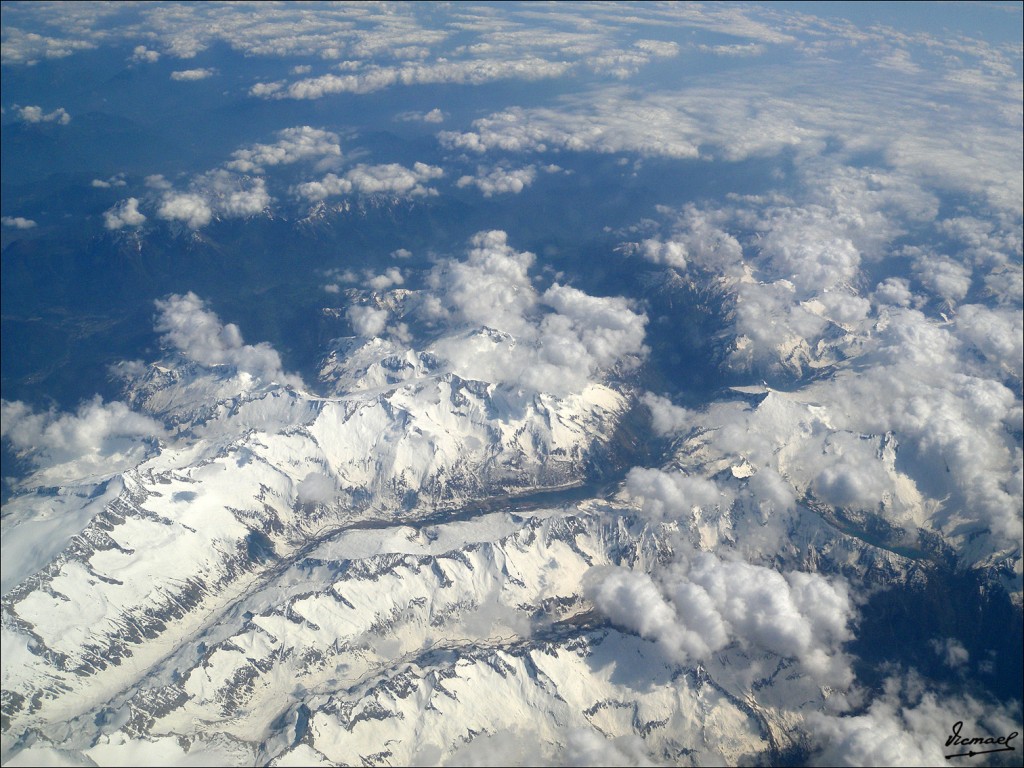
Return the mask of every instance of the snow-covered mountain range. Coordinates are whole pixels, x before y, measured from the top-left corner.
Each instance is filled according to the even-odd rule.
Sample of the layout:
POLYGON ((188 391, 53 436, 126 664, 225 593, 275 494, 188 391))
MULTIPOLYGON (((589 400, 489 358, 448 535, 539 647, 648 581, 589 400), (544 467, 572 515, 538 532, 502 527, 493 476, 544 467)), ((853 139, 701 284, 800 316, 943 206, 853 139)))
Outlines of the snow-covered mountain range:
POLYGON ((11 765, 47 759, 123 764, 150 760, 289 765, 471 762, 492 749, 508 750, 519 761, 784 762, 814 753, 813 728, 842 728, 861 697, 849 644, 861 610, 850 591, 910 590, 935 579, 937 563, 973 568, 991 588, 1013 590, 1019 550, 971 552, 971 541, 897 464, 897 436, 860 434, 836 424, 814 385, 794 394, 763 387, 741 387, 701 414, 635 389, 630 373, 643 355, 643 317, 621 299, 597 298, 557 284, 540 293, 528 278, 533 255, 512 250, 501 232, 477 235, 465 259, 438 263, 426 288, 353 294, 346 318, 357 335, 338 339, 324 357, 314 394, 266 344, 248 345, 193 293, 157 302, 166 355, 157 362, 122 364, 123 402, 85 404, 77 415, 15 414, 46 451, 21 438, 24 455, 37 466, 5 509, 3 749, 11 765), (879 508, 865 511, 839 473, 840 457, 879 464, 864 475, 888 478, 879 508), (638 418, 666 450, 657 466, 635 467, 638 418), (766 434, 761 421, 777 424, 773 447, 741 436, 766 434), (89 432, 92 453, 75 452, 76 436, 89 432))

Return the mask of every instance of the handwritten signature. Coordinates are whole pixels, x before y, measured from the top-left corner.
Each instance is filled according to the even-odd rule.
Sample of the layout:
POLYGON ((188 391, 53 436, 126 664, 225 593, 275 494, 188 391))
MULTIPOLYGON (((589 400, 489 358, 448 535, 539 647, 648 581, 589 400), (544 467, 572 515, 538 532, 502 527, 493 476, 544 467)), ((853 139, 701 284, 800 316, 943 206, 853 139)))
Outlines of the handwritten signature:
POLYGON ((958 721, 952 726, 951 734, 946 741, 946 747, 958 746, 959 747, 988 746, 995 747, 988 749, 974 749, 964 752, 945 755, 946 759, 965 756, 972 757, 976 755, 1016 750, 1010 743, 1020 735, 1016 730, 1005 736, 995 737, 962 737, 961 733, 963 726, 963 721, 958 721))

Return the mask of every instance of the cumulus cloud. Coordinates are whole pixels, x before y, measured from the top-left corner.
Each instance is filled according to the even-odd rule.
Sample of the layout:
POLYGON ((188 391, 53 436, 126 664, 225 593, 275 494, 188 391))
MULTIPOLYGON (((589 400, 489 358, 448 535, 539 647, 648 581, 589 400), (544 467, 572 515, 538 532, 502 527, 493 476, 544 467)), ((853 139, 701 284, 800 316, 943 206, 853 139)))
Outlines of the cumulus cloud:
POLYGON ((116 205, 104 213, 104 226, 110 230, 116 230, 125 227, 137 227, 144 223, 147 217, 138 210, 139 201, 136 197, 130 197, 116 205))
POLYGON ((923 254, 914 260, 914 274, 923 285, 934 294, 952 304, 958 303, 965 298, 971 287, 971 270, 969 266, 947 257, 931 254, 923 254))
POLYGON ((517 169, 509 169, 499 166, 490 169, 478 168, 476 176, 464 175, 457 182, 457 187, 475 186, 482 192, 485 197, 491 197, 496 194, 518 194, 525 188, 531 185, 536 177, 536 167, 532 165, 517 169))
POLYGON ((161 174, 153 174, 145 177, 144 182, 148 188, 162 190, 167 190, 172 188, 172 184, 161 174))
POLYGON ((371 338, 378 337, 384 332, 389 316, 388 310, 362 305, 351 307, 347 310, 346 315, 355 333, 360 336, 371 338))
POLYGON ((208 202, 201 195, 189 193, 169 193, 163 200, 157 212, 158 217, 170 221, 179 221, 183 222, 192 229, 199 229, 209 224, 213 216, 213 212, 208 202))
POLYGON ((267 98, 279 92, 284 86, 284 81, 274 81, 272 82, 263 82, 257 83, 250 87, 249 91, 249 95, 259 98, 267 98))
POLYGON ((160 52, 154 50, 148 49, 143 45, 138 45, 133 50, 131 58, 132 62, 154 63, 160 59, 160 52))
POLYGON ((840 345, 846 334, 866 334, 873 311, 880 303, 903 306, 917 303, 905 277, 890 277, 878 284, 871 297, 860 296, 862 274, 887 254, 887 244, 904 233, 906 225, 918 226, 935 218, 937 205, 936 197, 902 175, 826 164, 816 160, 801 164, 801 200, 777 194, 730 198, 730 202, 702 208, 688 204, 677 214, 670 232, 623 247, 653 262, 697 268, 697 275, 715 275, 716 288, 730 298, 727 319, 736 335, 726 364, 734 370, 798 376, 834 363, 845 355, 840 345))
POLYGON ((558 761, 567 766, 602 766, 606 765, 625 766, 648 766, 655 765, 648 756, 645 742, 638 735, 630 734, 614 738, 608 738, 595 730, 585 729, 573 729, 567 736, 565 749, 558 761))
POLYGON ((377 165, 358 165, 346 173, 346 178, 353 186, 355 190, 365 193, 393 193, 413 196, 430 194, 431 190, 422 184, 427 181, 441 178, 444 172, 441 168, 418 162, 410 169, 396 163, 377 165))
POLYGON ((885 304, 902 307, 910 307, 914 302, 914 295, 910 289, 909 281, 904 278, 886 278, 877 285, 871 297, 876 304, 885 304))
POLYGON ((214 75, 214 70, 209 68, 197 68, 185 70, 172 71, 170 75, 171 79, 177 81, 196 81, 206 79, 214 75))
POLYGON ((240 177, 227 171, 217 170, 198 177, 192 182, 193 189, 202 191, 216 212, 228 217, 244 217, 259 213, 270 204, 271 200, 263 178, 240 177))
POLYGON ((340 159, 342 155, 338 134, 308 126, 299 126, 278 131, 278 141, 272 144, 258 144, 232 152, 232 160, 225 164, 227 168, 244 173, 260 172, 266 167, 292 164, 300 161, 340 159))
POLYGON ((425 112, 415 111, 403 112, 396 116, 396 119, 407 122, 423 122, 431 124, 438 124, 443 122, 446 117, 445 113, 439 108, 435 108, 425 112))
POLYGON ((374 276, 368 279, 367 284, 373 291, 382 291, 397 285, 402 285, 404 282, 404 278, 400 270, 396 267, 390 267, 382 274, 374 276))
POLYGON ((882 495, 888 488, 884 476, 869 464, 842 462, 826 468, 815 478, 814 489, 818 498, 833 506, 872 510, 877 509, 882 502, 882 495))
POLYGON ((677 472, 667 472, 660 469, 639 467, 629 470, 625 487, 630 496, 639 500, 645 514, 656 520, 687 519, 693 507, 712 508, 721 505, 728 507, 731 498, 711 480, 695 476, 690 476, 677 472))
POLYGON ((673 41, 669 41, 646 39, 642 39, 634 42, 634 47, 658 57, 667 58, 672 58, 678 55, 679 51, 679 45, 673 41))
POLYGON ((330 197, 348 194, 354 189, 351 181, 330 172, 319 181, 304 182, 296 187, 296 193, 308 200, 322 200, 330 197))
POLYGON ((609 368, 626 355, 639 352, 643 349, 644 329, 644 319, 631 310, 626 300, 620 297, 594 297, 574 288, 555 283, 540 297, 543 303, 555 310, 556 314, 547 316, 542 323, 542 331, 569 328, 579 341, 588 356, 587 367, 609 368))
MULTIPOLYGON (((949 764, 946 755, 954 751, 946 746, 956 724, 960 723, 958 735, 962 738, 1000 738, 1021 730, 1016 716, 1006 708, 986 705, 970 696, 945 696, 925 688, 919 680, 889 678, 884 695, 874 700, 863 714, 843 717, 812 713, 807 720, 814 750, 813 763, 847 766, 871 765, 913 766, 949 764)), ((970 751, 970 746, 959 751, 970 751)))
POLYGON ((950 495, 942 510, 932 514, 930 524, 947 532, 979 527, 974 546, 1019 547, 1021 538, 1022 491, 1006 481, 1013 473, 1015 448, 1005 425, 1020 419, 1020 402, 1003 383, 983 375, 969 375, 969 366, 959 361, 962 350, 951 328, 932 323, 919 311, 894 310, 887 326, 879 335, 878 344, 860 358, 870 366, 858 373, 843 371, 831 385, 815 385, 809 395, 823 395, 837 423, 864 433, 883 433, 888 429, 898 434, 904 451, 911 445, 917 460, 904 462, 906 470, 925 491, 940 498, 950 495))
MULTIPOLYGON (((442 749, 429 745, 420 746, 413 765, 499 766, 499 764, 530 765, 546 765, 550 759, 546 744, 533 733, 515 728, 509 728, 490 733, 485 731, 468 740, 457 739, 453 747, 453 752, 442 760, 444 753, 442 749)), ((493 626, 493 622, 487 622, 488 629, 493 626)))
POLYGON ((480 153, 495 149, 510 152, 543 152, 551 150, 590 151, 609 153, 631 151, 681 158, 698 157, 697 131, 691 119, 668 106, 612 104, 603 100, 593 107, 599 114, 576 117, 564 111, 544 108, 527 109, 516 107, 475 120, 471 132, 442 132, 438 135, 442 144, 451 148, 480 153), (629 117, 639 109, 642 120, 629 117))
POLYGON ((9 26, 5 25, 3 45, 0 49, 0 59, 5 64, 16 64, 33 65, 44 59, 57 59, 70 56, 77 52, 97 48, 96 42, 78 37, 55 37, 24 30, 13 25, 9 26))
POLYGON ((121 466, 116 457, 124 456, 136 462, 147 449, 146 442, 165 437, 164 425, 147 416, 136 413, 120 402, 104 403, 98 395, 92 400, 82 403, 75 413, 37 412, 24 402, 3 400, 1 404, 0 436, 9 441, 15 452, 26 458, 38 469, 63 467, 57 477, 62 481, 94 473, 109 473, 121 466))
POLYGON ((124 179, 124 174, 118 174, 105 180, 101 179, 93 179, 91 182, 91 186, 95 188, 109 188, 126 186, 127 183, 124 179))
POLYGON ((195 294, 190 292, 184 295, 172 295, 155 303, 158 313, 155 329, 162 334, 161 341, 202 366, 229 365, 266 383, 278 383, 301 387, 301 380, 283 371, 280 355, 265 341, 255 345, 246 345, 236 324, 223 324, 216 314, 207 309, 206 304, 195 294))
POLYGON ((652 418, 652 427, 656 435, 663 437, 678 435, 693 427, 695 414, 688 409, 673 404, 669 399, 647 392, 641 398, 641 402, 648 407, 652 418))
POLYGON ((396 163, 377 165, 358 164, 341 176, 330 172, 319 181, 306 182, 298 185, 295 190, 300 196, 310 200, 320 200, 329 197, 353 193, 372 194, 390 194, 413 197, 426 196, 437 194, 435 189, 425 183, 440 178, 445 174, 441 168, 416 161, 411 169, 396 163))
POLYGON ((14 104, 13 111, 17 118, 23 122, 31 124, 48 123, 55 123, 59 125, 66 125, 70 123, 71 117, 69 113, 63 108, 58 108, 46 114, 40 106, 27 106, 21 107, 14 104))
POLYGON ((936 638, 931 641, 931 645, 944 664, 954 669, 964 666, 969 661, 970 655, 966 648, 959 641, 954 638, 948 638, 940 639, 936 638))
POLYGON ((439 264, 432 272, 429 278, 430 283, 463 322, 475 325, 486 325, 515 334, 526 332, 528 322, 524 316, 538 301, 528 273, 536 257, 530 252, 517 252, 508 245, 506 232, 498 231, 476 233, 471 241, 467 259, 463 261, 450 260, 439 264))
POLYGON ((756 43, 748 43, 744 44, 715 45, 699 44, 695 48, 702 53, 707 53, 718 56, 735 57, 748 57, 759 56, 766 52, 766 46, 756 43))
POLYGON ((3 216, 0 220, 4 226, 19 229, 30 229, 36 227, 38 223, 33 220, 18 216, 13 217, 9 216, 3 216))
POLYGON ((160 219, 182 222, 192 229, 199 229, 209 224, 215 215, 227 218, 251 216, 260 213, 271 204, 271 198, 266 189, 266 181, 261 177, 242 176, 223 169, 217 169, 193 178, 188 192, 165 191, 157 215, 160 219))
POLYGON ((335 482, 331 477, 319 472, 310 472, 298 484, 296 488, 297 498, 301 504, 328 504, 335 500, 338 490, 335 482))
POLYGON ((841 652, 842 643, 851 637, 849 625, 855 614, 845 582, 829 580, 818 574, 795 571, 784 574, 769 568, 723 559, 709 552, 681 553, 678 562, 655 581, 649 574, 617 568, 592 570, 585 583, 587 597, 613 622, 658 643, 670 658, 681 663, 696 663, 734 643, 743 648, 760 648, 787 658, 797 658, 806 672, 819 682, 845 687, 853 681, 848 658, 841 652))
POLYGON ((1024 314, 1009 308, 989 308, 983 305, 970 304, 961 306, 955 321, 955 334, 966 344, 973 348, 987 363, 987 367, 997 378, 1007 372, 1019 380, 1024 378, 1024 314))
POLYGON ((273 98, 285 98, 301 100, 319 99, 329 95, 343 93, 367 94, 397 85, 452 83, 478 84, 509 78, 532 80, 558 77, 566 73, 572 66, 569 62, 552 61, 537 57, 524 57, 512 60, 496 60, 480 59, 464 61, 440 61, 430 64, 407 64, 395 67, 375 66, 354 74, 333 75, 329 74, 297 81, 285 87, 269 89, 266 84, 258 84, 249 91, 254 95, 273 98))
POLYGON ((436 341, 430 350, 464 377, 504 384, 527 391, 562 395, 580 391, 592 380, 621 366, 629 367, 647 352, 643 343, 646 317, 633 311, 624 299, 616 297, 592 297, 572 287, 555 284, 539 294, 528 273, 536 257, 531 252, 519 252, 508 245, 506 232, 488 231, 473 236, 466 260, 440 260, 427 277, 428 291, 421 297, 418 311, 425 321, 443 323, 453 330, 464 329, 466 333, 451 335, 436 341))
POLYGON ((686 268, 687 249, 683 243, 670 240, 665 243, 654 237, 641 242, 641 254, 644 259, 655 264, 662 264, 682 270, 686 268))

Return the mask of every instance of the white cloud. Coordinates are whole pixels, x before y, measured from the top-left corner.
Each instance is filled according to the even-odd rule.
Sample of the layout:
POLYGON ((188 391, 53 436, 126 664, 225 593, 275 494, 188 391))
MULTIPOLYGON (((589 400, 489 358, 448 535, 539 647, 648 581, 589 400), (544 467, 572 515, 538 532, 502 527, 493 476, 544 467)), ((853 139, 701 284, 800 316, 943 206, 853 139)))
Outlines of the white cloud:
POLYGON ((566 740, 565 752, 559 757, 559 762, 568 766, 650 766, 655 765, 647 755, 647 748, 643 739, 633 733, 615 738, 608 738, 595 730, 578 728, 570 731, 566 740))
POLYGON ((673 41, 669 41, 646 39, 642 39, 634 42, 634 47, 658 57, 665 58, 672 58, 678 55, 679 51, 679 45, 673 41))
POLYGON ((703 53, 709 53, 717 56, 738 57, 746 57, 759 56, 766 52, 766 48, 764 45, 755 43, 747 43, 745 44, 713 45, 700 44, 696 46, 697 50, 703 53))
POLYGON ((265 167, 292 164, 300 161, 341 159, 342 154, 337 134, 308 126, 298 126, 277 132, 278 141, 273 144, 257 144, 250 147, 237 150, 232 153, 232 160, 225 164, 228 169, 244 173, 261 172, 265 167))
POLYGON ((403 112, 396 116, 396 119, 407 122, 418 121, 433 124, 438 124, 444 121, 446 117, 445 113, 439 108, 435 108, 425 112, 415 111, 403 112))
POLYGON ((990 308, 977 304, 961 305, 955 321, 955 334, 984 358, 993 378, 1000 378, 1007 372, 1020 380, 1024 377, 1024 314, 1009 308, 990 308))
POLYGON ((423 182, 443 177, 443 169, 418 162, 410 169, 396 163, 377 165, 358 165, 346 173, 346 178, 352 185, 355 190, 366 194, 379 193, 390 193, 415 196, 431 194, 430 188, 424 186, 423 182))
POLYGON ((271 199, 266 190, 265 179, 258 177, 242 177, 224 170, 219 170, 206 173, 192 181, 192 189, 203 193, 215 211, 227 217, 244 217, 259 213, 270 204, 271 199))
POLYGON ((845 582, 799 571, 783 574, 769 568, 723 559, 709 552, 679 552, 677 563, 655 580, 647 574, 618 568, 592 570, 585 579, 586 596, 612 621, 658 643, 672 660, 689 664, 709 659, 710 655, 734 643, 745 648, 760 648, 797 661, 820 684, 848 687, 853 679, 848 659, 840 648, 851 636, 849 626, 855 614, 845 582))
MULTIPOLYGON (((808 730, 813 736, 814 750, 811 761, 817 764, 844 765, 884 765, 899 766, 944 765, 950 763, 945 756, 953 751, 945 745, 958 722, 960 738, 1000 738, 1021 730, 1016 716, 1006 708, 984 704, 969 696, 941 696, 935 692, 922 689, 921 681, 891 679, 887 681, 885 694, 873 701, 863 714, 843 717, 812 713, 807 718, 808 730)), ((970 746, 959 751, 970 751, 970 746)))
POLYGON ((902 278, 887 278, 876 286, 872 299, 876 304, 886 304, 901 307, 910 307, 914 302, 914 296, 910 288, 908 279, 902 278))
POLYGON ((122 201, 104 213, 104 222, 106 229, 115 230, 125 227, 137 227, 144 223, 147 217, 138 210, 139 201, 137 198, 131 197, 122 201))
POLYGON ((436 190, 424 183, 444 176, 443 169, 416 161, 411 169, 396 163, 376 165, 358 164, 342 176, 332 173, 328 174, 319 181, 306 182, 298 185, 295 190, 300 196, 310 200, 319 200, 328 197, 352 193, 373 194, 390 194, 415 197, 436 194, 436 190))
POLYGON ((944 639, 933 639, 930 643, 938 656, 942 659, 943 663, 950 667, 955 669, 964 666, 969 661, 970 655, 967 649, 959 641, 954 638, 949 637, 944 639))
POLYGON ((536 259, 533 253, 517 252, 509 246, 504 231, 479 232, 471 241, 471 248, 465 261, 449 261, 440 263, 430 274, 431 284, 462 321, 474 325, 485 325, 514 334, 524 333, 528 324, 524 316, 538 301, 527 272, 536 259))
POLYGON ((195 294, 190 292, 184 295, 172 295, 155 303, 159 313, 155 327, 163 343, 174 348, 186 357, 204 366, 229 365, 266 383, 280 383, 302 388, 301 380, 283 371, 280 356, 270 345, 264 342, 254 345, 245 345, 238 327, 233 324, 222 324, 216 314, 208 310, 205 303, 195 294))
POLYGON ((713 480, 650 468, 636 468, 629 470, 624 487, 630 496, 640 501, 644 513, 657 521, 668 520, 688 519, 693 507, 712 509, 721 506, 727 508, 731 502, 731 496, 719 488, 713 480))
POLYGON ((495 149, 507 152, 544 152, 550 150, 613 152, 638 151, 643 154, 658 154, 680 158, 698 157, 697 129, 687 116, 667 106, 613 103, 606 99, 600 99, 591 108, 596 114, 584 115, 543 108, 527 109, 516 107, 475 120, 471 132, 440 132, 439 139, 447 147, 480 153, 495 149))
POLYGON ((833 506, 870 510, 876 510, 881 506, 883 493, 889 489, 883 475, 868 463, 852 463, 845 461, 825 468, 814 480, 814 489, 818 498, 833 506))
POLYGON ((13 217, 9 216, 3 216, 0 220, 4 226, 19 229, 28 229, 36 227, 38 223, 33 220, 18 216, 13 217))
POLYGON ((645 260, 655 264, 662 264, 682 270, 686 268, 686 263, 687 250, 685 244, 671 240, 664 242, 656 238, 650 238, 641 243, 641 254, 645 260))
POLYGON ((310 200, 322 200, 329 197, 347 194, 351 192, 353 187, 350 181, 335 174, 329 173, 319 181, 304 182, 296 187, 296 191, 300 196, 310 200))
POLYGON ((569 327, 587 353, 587 367, 610 368, 628 355, 638 353, 643 349, 645 318, 633 312, 625 299, 618 297, 594 297, 574 288, 554 283, 541 297, 542 302, 556 311, 557 315, 545 317, 542 326, 542 333, 554 327, 569 327), (556 323, 555 318, 565 318, 569 324, 556 323))
POLYGON ((249 95, 260 98, 267 98, 279 92, 285 85, 285 81, 276 81, 272 82, 259 82, 250 87, 249 91, 249 95))
POLYGON ((91 182, 91 186, 95 188, 109 188, 126 186, 127 183, 124 178, 124 174, 118 174, 105 180, 101 179, 93 179, 91 182))
POLYGON ((185 70, 172 71, 170 75, 171 79, 177 81, 196 81, 206 79, 214 75, 214 70, 209 68, 198 68, 185 70))
POLYGON ((268 84, 258 84, 249 91, 254 95, 276 98, 287 98, 301 100, 318 99, 333 94, 346 93, 367 94, 397 85, 452 83, 479 84, 502 79, 514 79, 534 80, 559 77, 567 73, 572 65, 566 62, 557 62, 535 57, 525 57, 520 59, 506 60, 441 61, 430 64, 407 64, 397 67, 369 67, 357 74, 334 75, 329 74, 294 82, 286 87, 269 89, 268 84))
POLYGON ((400 248, 391 252, 390 256, 401 259, 407 259, 412 257, 412 252, 404 248, 400 248))
POLYGON ((138 45, 133 50, 131 61, 135 62, 154 63, 160 59, 160 53, 157 51, 148 49, 143 45, 138 45))
POLYGON ((0 422, 0 436, 10 441, 12 448, 39 469, 63 467, 56 477, 63 481, 94 473, 100 474, 114 472, 120 465, 118 456, 136 460, 148 449, 146 443, 166 436, 163 425, 151 418, 134 412, 121 402, 104 403, 97 395, 93 400, 82 403, 75 413, 60 414, 53 411, 38 413, 21 401, 2 401, 2 418, 0 422))
POLYGON ((990 104, 972 111, 949 97, 939 84, 915 85, 914 109, 891 97, 890 84, 882 77, 846 82, 840 99, 834 86, 811 85, 812 93, 774 71, 750 74, 751 80, 739 84, 730 79, 726 89, 707 84, 671 91, 641 93, 621 87, 598 87, 585 94, 562 98, 554 107, 510 108, 473 121, 470 132, 447 131, 438 135, 446 146, 467 151, 541 152, 556 151, 623 153, 680 158, 705 157, 732 160, 776 155, 787 149, 804 158, 816 156, 832 141, 844 153, 883 152, 891 168, 911 179, 925 179, 944 189, 962 190, 985 197, 1007 211, 1020 210, 1024 181, 1008 171, 1022 155, 1022 150, 1007 139, 1016 123, 992 112, 990 104), (949 108, 941 130, 927 116, 935 111, 937 103, 949 108))
POLYGON ((188 193, 165 190, 157 215, 160 219, 184 222, 190 229, 199 229, 209 224, 215 215, 227 218, 238 218, 259 214, 272 203, 264 178, 237 175, 222 168, 199 175, 192 179, 188 193))
POLYGON ((33 65, 42 59, 57 59, 66 57, 80 51, 93 49, 97 47, 96 43, 83 39, 53 37, 23 30, 13 25, 5 23, 3 46, 0 50, 0 58, 4 64, 18 64, 33 65))
POLYGON ((209 224, 212 219, 213 212, 207 201, 200 195, 188 193, 169 193, 164 197, 157 214, 159 218, 171 221, 181 221, 193 229, 199 229, 209 224))
POLYGON ((688 409, 675 405, 668 399, 649 392, 641 396, 641 401, 650 411, 652 419, 652 427, 656 435, 663 437, 678 435, 693 427, 695 414, 688 409))
POLYGON ((366 306, 353 306, 347 310, 346 315, 353 329, 357 335, 370 338, 378 337, 384 332, 389 315, 387 310, 366 306))
POLYGON ((466 333, 451 335, 436 342, 430 349, 462 377, 504 384, 531 392, 546 392, 559 396, 581 391, 590 382, 615 369, 632 367, 647 351, 643 343, 646 317, 633 311, 624 299, 592 297, 574 288, 555 284, 539 295, 528 274, 536 256, 510 248, 504 231, 480 232, 472 238, 467 259, 439 261, 427 278, 429 290, 421 299, 419 312, 425 321, 445 323, 451 330, 465 329, 466 333))
POLYGON ((478 168, 476 176, 462 176, 457 182, 457 187, 475 186, 483 193, 484 197, 490 197, 496 194, 518 194, 525 188, 531 185, 536 177, 536 167, 531 165, 517 169, 510 169, 499 166, 490 169, 478 168))
POLYGON ((971 288, 971 267, 947 257, 930 254, 921 254, 914 262, 914 273, 918 280, 932 293, 952 304, 958 303, 965 298, 971 288))
MULTIPOLYGON (((716 613, 711 609, 701 631, 714 645, 709 645, 700 634, 681 625, 674 607, 664 596, 649 574, 621 569, 615 569, 607 572, 591 573, 586 596, 614 623, 637 633, 646 639, 657 641, 674 661, 686 662, 691 655, 697 660, 724 646, 727 640, 725 629, 716 613)), ((694 602, 690 605, 699 610, 704 605, 694 602)))
POLYGON ((144 182, 147 187, 160 190, 168 190, 172 188, 172 184, 161 174, 154 174, 146 177, 145 178, 144 182))
POLYGON ((372 276, 367 282, 368 287, 375 291, 383 291, 397 285, 401 285, 405 282, 401 271, 396 267, 390 267, 381 275, 372 276))
POLYGON ((44 113, 43 109, 38 106, 27 106, 21 107, 15 104, 12 109, 17 117, 23 122, 32 124, 45 123, 56 123, 60 125, 66 125, 70 123, 71 117, 64 108, 58 108, 48 113, 44 113))
POLYGON ((331 477, 319 472, 310 472, 303 480, 298 483, 296 490, 299 502, 305 504, 329 504, 337 499, 338 491, 335 481, 331 477))

